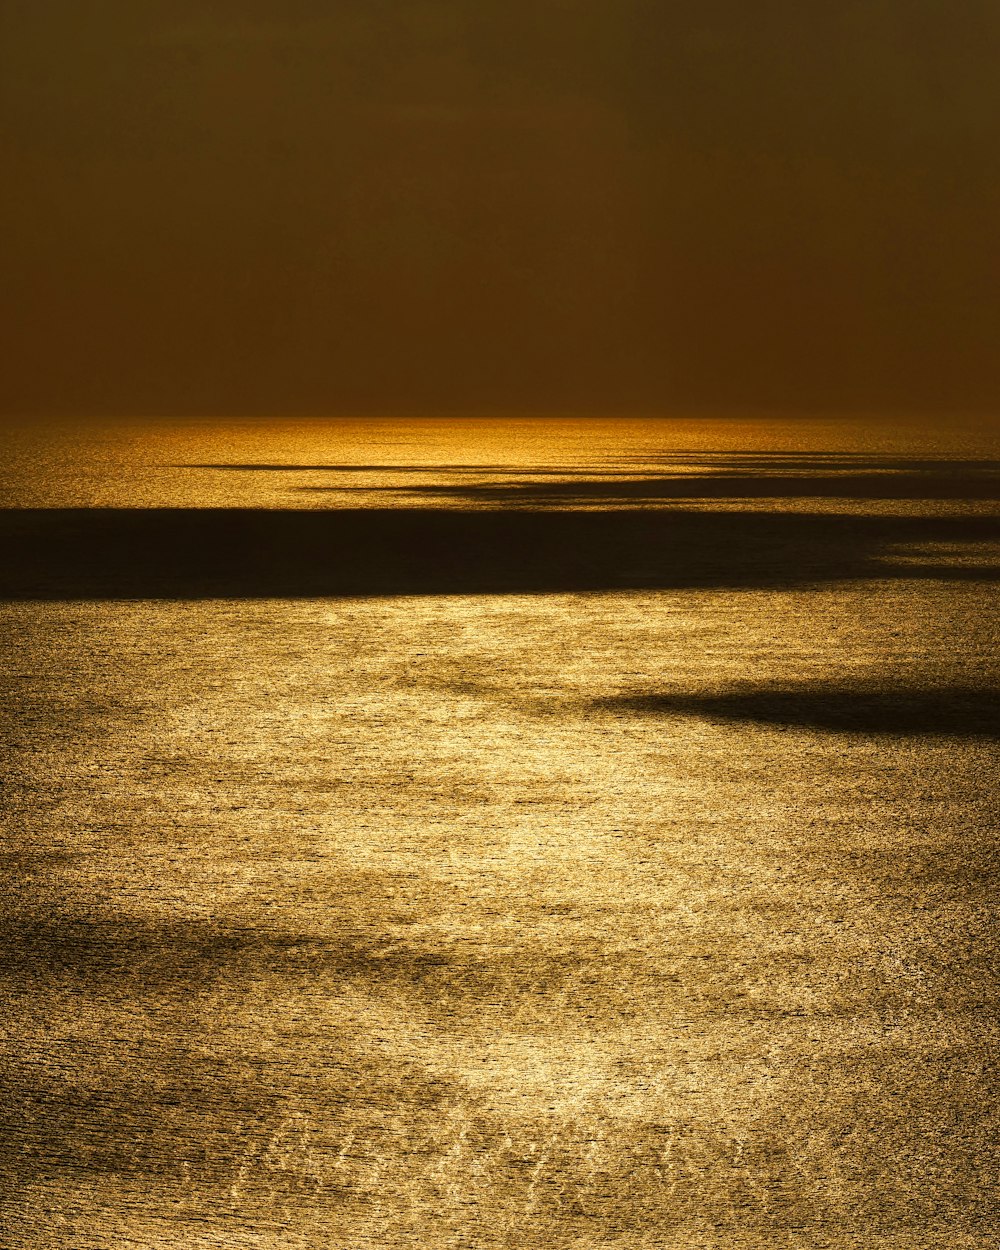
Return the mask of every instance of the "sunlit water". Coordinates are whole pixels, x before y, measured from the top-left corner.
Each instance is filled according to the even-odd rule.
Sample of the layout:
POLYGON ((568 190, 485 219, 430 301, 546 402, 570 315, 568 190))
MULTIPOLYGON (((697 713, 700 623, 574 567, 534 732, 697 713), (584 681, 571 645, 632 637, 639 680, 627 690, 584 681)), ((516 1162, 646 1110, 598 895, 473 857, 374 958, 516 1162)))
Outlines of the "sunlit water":
MULTIPOLYGON (((979 530, 883 553, 874 530, 871 576, 855 578, 826 556, 808 578, 765 571, 741 584, 674 585, 656 564, 656 585, 592 590, 266 598, 8 597, 6 654, 5 1115, 0 1171, 4 1247, 55 1248, 643 1247, 983 1247, 997 1239, 996 769, 998 661, 994 543, 979 530)), ((182 425, 12 433, 7 508, 678 509, 982 518, 995 512, 991 433, 824 423, 393 423, 182 425), (621 481, 725 473, 823 478, 822 494, 634 494, 621 481), (927 494, 874 489, 830 486, 833 476, 925 475, 927 494), (347 468, 184 468, 194 465, 355 466, 347 468)))

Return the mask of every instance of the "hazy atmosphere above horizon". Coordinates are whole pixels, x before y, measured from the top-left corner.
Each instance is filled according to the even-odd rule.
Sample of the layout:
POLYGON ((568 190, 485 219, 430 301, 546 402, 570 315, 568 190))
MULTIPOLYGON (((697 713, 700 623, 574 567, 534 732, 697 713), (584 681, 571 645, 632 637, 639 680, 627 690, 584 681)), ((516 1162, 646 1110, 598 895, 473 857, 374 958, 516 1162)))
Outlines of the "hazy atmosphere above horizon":
POLYGON ((804 411, 995 411, 1000 400, 1000 256, 993 242, 1000 211, 1000 8, 983 0, 835 0, 820 4, 735 0, 204 0, 2 0, 0 54, 8 193, 3 211, 8 353, 1 407, 6 414, 673 413, 768 407, 804 411))

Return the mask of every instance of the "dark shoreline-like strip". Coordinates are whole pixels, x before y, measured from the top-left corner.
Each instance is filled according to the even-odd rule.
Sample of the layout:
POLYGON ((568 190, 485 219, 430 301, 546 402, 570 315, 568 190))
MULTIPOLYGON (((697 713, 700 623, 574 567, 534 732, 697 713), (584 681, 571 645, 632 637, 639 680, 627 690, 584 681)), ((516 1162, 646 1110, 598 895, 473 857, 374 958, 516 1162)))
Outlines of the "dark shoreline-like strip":
POLYGON ((746 511, 614 510, 594 511, 414 509, 346 510, 154 509, 33 509, 0 511, 0 600, 259 598, 570 592, 687 588, 772 588, 874 578, 921 577, 1000 581, 1000 568, 976 561, 975 544, 1000 540, 1000 521, 992 518, 859 516, 746 511), (960 557, 956 562, 906 561, 899 554, 932 545, 960 557))

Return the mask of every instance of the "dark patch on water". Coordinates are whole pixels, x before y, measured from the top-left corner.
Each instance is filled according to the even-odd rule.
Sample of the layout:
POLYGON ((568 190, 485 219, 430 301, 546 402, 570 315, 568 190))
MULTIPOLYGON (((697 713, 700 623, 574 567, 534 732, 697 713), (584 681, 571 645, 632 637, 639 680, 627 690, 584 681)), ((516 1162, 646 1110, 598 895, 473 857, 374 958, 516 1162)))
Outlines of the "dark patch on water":
POLYGON ((980 517, 907 517, 728 511, 607 510, 603 511, 473 510, 419 508, 316 511, 239 509, 33 509, 0 511, 0 539, 6 556, 0 574, 0 600, 48 600, 356 597, 411 595, 545 593, 693 588, 782 588, 850 580, 921 577, 989 581, 1000 580, 1000 566, 967 562, 908 563, 899 552, 934 544, 959 551, 1000 539, 1000 520, 980 517))
POLYGON ((990 688, 958 685, 940 688, 863 689, 822 686, 766 686, 731 690, 712 694, 669 692, 634 693, 596 701, 591 705, 598 710, 643 716, 696 716, 712 721, 759 724, 843 733, 915 736, 927 735, 972 738, 1000 739, 1000 691, 990 688))

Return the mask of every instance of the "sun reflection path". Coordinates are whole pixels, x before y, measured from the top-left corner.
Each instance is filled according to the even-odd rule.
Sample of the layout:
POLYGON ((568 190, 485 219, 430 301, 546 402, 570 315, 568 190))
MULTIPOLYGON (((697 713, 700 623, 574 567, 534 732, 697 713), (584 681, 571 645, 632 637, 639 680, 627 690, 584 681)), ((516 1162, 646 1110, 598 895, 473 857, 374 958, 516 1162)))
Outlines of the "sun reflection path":
POLYGON ((314 1241, 332 1220, 350 1244, 508 1247, 598 1236, 643 1247, 686 1236, 709 1247, 771 1245, 794 1226, 798 1245, 854 1246, 870 1230, 938 1229, 945 1212, 961 1237, 996 1227, 986 1172, 997 1127, 992 1097, 997 986, 991 975, 992 746, 988 741, 830 735, 815 729, 628 706, 637 690, 705 698, 748 681, 784 689, 816 683, 996 682, 995 648, 981 588, 916 581, 869 589, 516 597, 430 597, 415 601, 17 605, 13 671, 46 660, 10 735, 12 849, 7 964, 14 1042, 6 1089, 20 1110, 2 1156, 7 1224, 34 1211, 31 1248, 66 1244, 60 1220, 73 1219, 73 1246, 155 1241, 170 1236, 314 1241))

